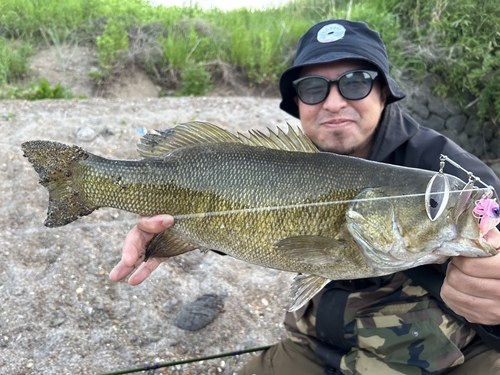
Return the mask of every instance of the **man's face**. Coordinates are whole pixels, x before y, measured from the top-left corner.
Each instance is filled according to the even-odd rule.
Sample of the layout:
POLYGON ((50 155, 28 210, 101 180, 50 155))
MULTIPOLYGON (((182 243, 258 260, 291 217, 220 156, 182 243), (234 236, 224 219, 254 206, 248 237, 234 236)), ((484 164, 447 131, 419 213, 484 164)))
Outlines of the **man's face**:
MULTIPOLYGON (((360 100, 347 100, 340 95, 337 84, 332 85, 328 96, 323 102, 313 105, 304 104, 297 96, 295 99, 299 109, 300 118, 305 134, 323 151, 333 152, 346 155, 367 158, 373 144, 373 136, 385 105, 385 100, 389 92, 387 87, 382 91, 379 78, 377 79, 373 88, 368 96, 360 100)), ((306 67, 302 69, 299 78, 312 75, 323 76, 329 79, 334 79, 346 72, 359 69, 374 70, 370 64, 355 60, 343 60, 338 62, 306 67)))

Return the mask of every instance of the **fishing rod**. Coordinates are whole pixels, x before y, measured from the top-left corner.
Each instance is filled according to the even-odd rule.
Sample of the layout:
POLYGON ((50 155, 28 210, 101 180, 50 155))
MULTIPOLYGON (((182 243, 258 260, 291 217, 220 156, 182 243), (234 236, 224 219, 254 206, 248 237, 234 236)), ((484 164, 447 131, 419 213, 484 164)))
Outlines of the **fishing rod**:
POLYGON ((228 352, 215 355, 208 356, 177 361, 164 363, 158 363, 151 366, 148 366, 111 372, 99 374, 100 375, 120 375, 146 371, 150 372, 162 368, 178 365, 191 363, 208 360, 221 358, 230 356, 234 356, 253 352, 262 351, 269 349, 273 345, 268 345, 237 351, 228 352))

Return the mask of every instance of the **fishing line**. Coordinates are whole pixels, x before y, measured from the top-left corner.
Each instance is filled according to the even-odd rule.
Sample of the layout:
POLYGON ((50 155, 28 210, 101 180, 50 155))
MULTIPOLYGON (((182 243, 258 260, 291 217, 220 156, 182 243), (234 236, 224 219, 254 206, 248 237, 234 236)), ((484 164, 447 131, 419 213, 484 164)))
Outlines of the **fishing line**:
MULTIPOLYGON (((177 215, 174 215, 174 219, 181 220, 181 219, 204 218, 214 216, 218 216, 249 213, 281 210, 298 208, 317 207, 332 205, 338 205, 349 204, 355 202, 366 202, 393 199, 399 199, 411 197, 421 197, 425 196, 425 193, 416 193, 414 194, 410 194, 391 196, 352 199, 348 200, 330 201, 323 202, 303 203, 298 203, 289 205, 285 205, 262 207, 258 207, 242 209, 222 211, 218 211, 198 213, 177 215)), ((465 190, 451 190, 446 193, 434 193, 434 195, 441 194, 456 193, 460 193, 465 190)), ((487 192, 487 189, 470 189, 471 191, 486 190, 487 192)))
POLYGON ((215 355, 208 356, 183 360, 172 362, 162 363, 158 363, 152 366, 147 366, 143 367, 124 370, 113 372, 99 374, 102 375, 120 375, 138 372, 148 371, 148 373, 153 372, 153 374, 156 369, 178 365, 191 363, 208 360, 221 358, 230 356, 234 356, 253 352, 266 350, 271 348, 271 344, 266 346, 256 347, 254 348, 237 351, 228 352, 215 355))
MULTIPOLYGON (((392 199, 391 200, 415 197, 420 197, 425 196, 425 193, 417 193, 413 194, 407 194, 391 196, 352 199, 335 201, 331 201, 307 203, 296 203, 296 204, 249 208, 223 211, 217 211, 197 213, 174 215, 174 220, 179 220, 211 217, 229 215, 233 215, 250 213, 263 212, 313 207, 319 207, 331 205, 338 205, 349 204, 355 202, 366 202, 392 199)), ((120 224, 128 224, 132 226, 137 223, 137 219, 127 219, 125 220, 101 221, 94 223, 81 223, 75 222, 68 226, 57 227, 60 230, 89 229, 96 229, 102 227, 111 227, 120 224)), ((19 234, 31 234, 43 231, 51 232, 54 228, 29 227, 29 228, 9 230, 10 233, 19 234)), ((488 191, 487 188, 478 188, 469 190, 478 191, 488 191)), ((450 190, 448 194, 456 193, 460 193, 464 190, 450 190)), ((444 192, 434 194, 445 194, 444 192)))

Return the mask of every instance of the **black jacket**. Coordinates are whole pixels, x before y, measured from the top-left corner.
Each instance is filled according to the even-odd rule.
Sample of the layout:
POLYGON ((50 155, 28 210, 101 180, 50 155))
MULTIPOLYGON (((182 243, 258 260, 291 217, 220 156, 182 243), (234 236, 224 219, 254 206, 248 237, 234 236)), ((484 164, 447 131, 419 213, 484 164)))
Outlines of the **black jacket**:
MULTIPOLYGON (((437 171, 439 170, 439 154, 445 154, 464 168, 472 172, 486 183, 494 187, 497 193, 500 193, 500 180, 493 171, 476 157, 464 150, 455 143, 441 134, 431 129, 421 126, 406 113, 400 109, 399 104, 395 103, 387 106, 381 122, 377 130, 374 145, 368 159, 386 163, 437 171)), ((447 163, 444 171, 467 181, 466 174, 447 163)))
MULTIPOLYGON (((452 141, 434 130, 421 126, 400 108, 398 103, 387 105, 375 135, 374 145, 368 159, 386 163, 429 170, 438 171, 440 164, 440 155, 444 154, 489 185, 493 186, 498 194, 500 190, 500 180, 493 171, 476 157, 468 153, 452 141)), ((342 306, 345 306, 350 293, 373 290, 382 284, 381 278, 370 278, 352 282, 353 288, 349 290, 338 288, 334 282, 327 285, 320 299, 316 317, 316 333, 319 338, 324 337, 325 341, 316 348, 316 353, 327 363, 326 374, 336 374, 342 354, 349 351, 350 347, 332 347, 333 342, 337 345, 342 341, 340 337, 340 328, 343 324, 344 314, 342 306)), ((444 278, 444 273, 438 272, 436 267, 430 266, 421 266, 405 274, 415 283, 420 285, 443 304, 439 294, 444 278)), ((499 350, 500 346, 500 338, 496 327, 472 325, 487 344, 499 350)), ((444 171, 467 181, 468 175, 447 162, 444 171)), ((456 317, 467 323, 464 319, 449 311, 456 317)))

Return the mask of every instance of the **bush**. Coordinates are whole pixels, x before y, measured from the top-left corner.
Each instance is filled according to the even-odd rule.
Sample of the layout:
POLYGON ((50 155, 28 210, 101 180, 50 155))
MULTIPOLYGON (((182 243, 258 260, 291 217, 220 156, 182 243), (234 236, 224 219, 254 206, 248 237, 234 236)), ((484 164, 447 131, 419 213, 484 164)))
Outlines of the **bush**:
POLYGON ((48 99, 71 99, 75 96, 59 83, 57 83, 53 88, 50 84, 46 79, 42 78, 37 84, 32 84, 28 89, 14 88, 10 88, 7 93, 3 95, 5 99, 37 100, 48 99))
POLYGON ((205 95, 208 91, 212 89, 213 85, 211 83, 211 76, 202 63, 190 63, 183 69, 181 74, 183 85, 183 89, 178 93, 181 95, 188 95, 201 96, 205 95))
POLYGON ((12 42, 0 37, 0 86, 4 85, 23 78, 29 73, 29 57, 32 53, 32 48, 30 44, 21 42, 12 42))
POLYGON ((105 27, 103 34, 97 37, 96 42, 99 55, 99 65, 105 70, 110 71, 117 65, 124 62, 125 60, 128 49, 128 33, 125 27, 125 23, 121 20, 110 18, 105 27))
POLYGON ((424 59, 428 72, 433 73, 437 81, 435 88, 436 94, 457 100, 464 106, 477 102, 474 112, 482 119, 496 119, 500 110, 500 98, 498 94, 500 86, 500 8, 497 0, 484 0, 480 2, 469 0, 456 0, 451 2, 443 0, 412 0, 403 2, 396 0, 387 0, 389 10, 398 16, 409 43, 425 51, 424 59))

